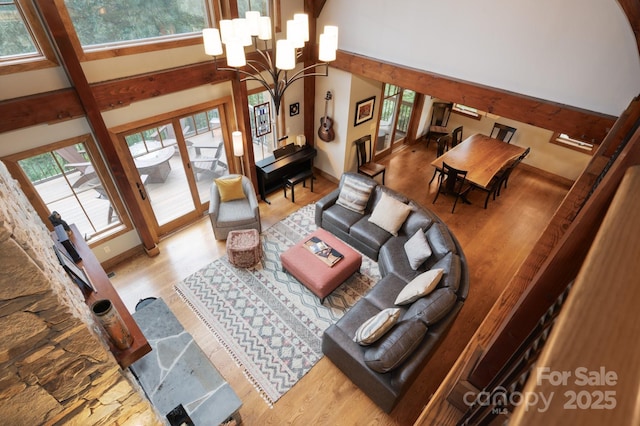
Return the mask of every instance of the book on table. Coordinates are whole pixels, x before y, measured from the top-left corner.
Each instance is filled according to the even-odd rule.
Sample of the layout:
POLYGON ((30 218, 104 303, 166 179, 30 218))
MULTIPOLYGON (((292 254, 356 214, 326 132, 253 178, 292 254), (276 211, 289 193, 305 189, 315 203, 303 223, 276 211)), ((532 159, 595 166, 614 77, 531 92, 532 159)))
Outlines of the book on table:
POLYGON ((304 246, 319 259, 331 267, 334 265, 344 257, 343 255, 323 241, 317 237, 312 237, 305 242, 304 246))

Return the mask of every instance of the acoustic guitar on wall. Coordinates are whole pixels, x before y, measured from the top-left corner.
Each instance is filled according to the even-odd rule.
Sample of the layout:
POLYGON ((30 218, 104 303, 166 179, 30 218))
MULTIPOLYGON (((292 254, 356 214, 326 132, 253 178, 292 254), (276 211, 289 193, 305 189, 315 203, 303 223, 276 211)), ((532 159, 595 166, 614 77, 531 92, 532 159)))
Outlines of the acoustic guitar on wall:
POLYGON ((330 91, 327 91, 325 99, 325 107, 324 116, 320 120, 320 126, 318 130, 318 135, 321 140, 328 142, 334 140, 335 136, 334 130, 332 128, 333 122, 331 118, 327 114, 328 105, 328 101, 332 99, 332 95, 330 91))

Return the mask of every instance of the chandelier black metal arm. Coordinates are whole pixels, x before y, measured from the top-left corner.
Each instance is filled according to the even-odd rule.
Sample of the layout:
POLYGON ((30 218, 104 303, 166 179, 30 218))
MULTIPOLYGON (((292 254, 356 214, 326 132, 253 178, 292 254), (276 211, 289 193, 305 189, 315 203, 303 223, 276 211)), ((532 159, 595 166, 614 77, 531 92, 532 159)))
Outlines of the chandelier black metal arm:
MULTIPOLYGON (((329 64, 325 62, 316 63, 305 67, 294 73, 289 79, 287 70, 278 69, 273 62, 272 57, 268 49, 262 50, 254 42, 255 51, 261 56, 262 60, 250 59, 246 59, 246 66, 252 70, 252 73, 239 68, 218 66, 217 57, 214 57, 214 63, 217 71, 233 71, 240 75, 245 76, 240 79, 241 82, 251 81, 255 81, 261 84, 270 94, 273 100, 276 114, 279 114, 281 100, 287 88, 296 81, 305 77, 320 76, 328 77, 328 70, 329 64), (307 73, 307 71, 315 69, 319 67, 324 67, 324 72, 317 72, 307 73), (267 73, 271 77, 272 83, 263 77, 263 73, 267 73), (280 77, 284 74, 283 78, 280 77)), ((296 49, 296 59, 299 59, 302 55, 301 49, 296 49)))

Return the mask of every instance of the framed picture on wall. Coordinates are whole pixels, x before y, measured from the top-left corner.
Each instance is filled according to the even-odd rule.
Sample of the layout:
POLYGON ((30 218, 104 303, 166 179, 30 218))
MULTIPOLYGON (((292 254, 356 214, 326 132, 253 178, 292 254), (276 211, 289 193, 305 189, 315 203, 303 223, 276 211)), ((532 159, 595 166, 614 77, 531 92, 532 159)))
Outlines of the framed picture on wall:
POLYGON ((357 126, 363 123, 372 119, 373 117, 375 101, 375 96, 358 102, 356 104, 355 115, 354 126, 357 126))

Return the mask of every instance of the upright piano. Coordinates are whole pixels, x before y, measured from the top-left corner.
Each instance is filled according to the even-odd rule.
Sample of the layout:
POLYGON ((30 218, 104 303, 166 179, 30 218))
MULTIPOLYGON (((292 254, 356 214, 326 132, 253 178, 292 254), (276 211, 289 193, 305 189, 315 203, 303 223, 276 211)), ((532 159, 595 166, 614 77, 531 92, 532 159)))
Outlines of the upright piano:
POLYGON ((317 150, 309 145, 305 145, 300 147, 290 143, 289 145, 274 151, 274 155, 267 157, 260 161, 256 162, 256 171, 261 199, 269 204, 266 195, 282 187, 284 178, 294 175, 302 171, 311 169, 313 166, 313 159, 317 154, 317 150))

